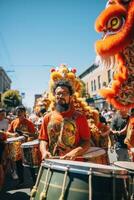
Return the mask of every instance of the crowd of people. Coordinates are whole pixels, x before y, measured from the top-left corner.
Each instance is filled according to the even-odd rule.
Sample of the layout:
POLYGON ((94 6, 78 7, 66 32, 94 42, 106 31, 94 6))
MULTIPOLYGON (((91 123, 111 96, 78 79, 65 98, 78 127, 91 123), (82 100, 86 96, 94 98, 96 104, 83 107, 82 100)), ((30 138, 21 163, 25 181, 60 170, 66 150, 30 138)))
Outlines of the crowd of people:
MULTIPOLYGON (((74 110, 71 104, 71 96, 73 91, 68 83, 64 82, 58 82, 53 91, 56 98, 55 105, 55 109, 51 112, 45 112, 45 109, 41 109, 41 114, 36 115, 36 121, 34 117, 34 124, 32 121, 31 116, 26 115, 26 110, 24 106, 20 106, 16 108, 16 115, 12 115, 12 119, 9 120, 9 116, 6 116, 6 112, 2 107, 0 110, 0 177, 0 186, 4 185, 4 179, 6 175, 6 171, 9 157, 12 153, 12 152, 9 153, 7 148, 8 144, 7 142, 8 138, 16 138, 24 135, 24 142, 30 141, 38 138, 40 142, 40 149, 43 160, 57 156, 61 159, 73 160, 80 160, 76 158, 82 156, 90 147, 93 141, 91 141, 92 139, 90 128, 88 124, 88 121, 85 116, 78 112, 74 110)), ((108 133, 105 134, 106 131, 102 132, 103 138, 108 139, 107 145, 102 144, 100 147, 104 148, 105 150, 109 148, 113 149, 114 147, 117 157, 117 161, 134 161, 134 151, 133 153, 134 145, 134 109, 129 113, 125 111, 107 111, 106 109, 101 111, 97 108, 99 115, 99 119, 101 123, 106 125, 108 133)), ((22 161, 22 156, 18 154, 18 158, 15 158, 12 156, 9 168, 13 179, 18 179, 17 185, 21 187, 24 181, 24 167, 22 161)), ((80 161, 84 161, 81 157, 80 161)), ((110 164, 109 162, 104 164, 110 164)), ((31 170, 32 177, 33 175, 31 170)))
MULTIPOLYGON (((28 114, 25 107, 21 105, 16 108, 14 115, 10 113, 6 115, 5 109, 1 108, 0 111, 0 189, 3 186, 7 170, 10 170, 12 177, 18 180, 17 187, 21 187, 24 181, 24 169, 21 150, 20 149, 23 142, 28 142, 37 139, 39 140, 39 148, 41 155, 41 160, 44 160, 48 158, 57 158, 67 160, 92 162, 109 165, 112 164, 109 159, 108 150, 115 150, 117 156, 116 161, 127 161, 134 162, 134 108, 130 111, 122 110, 106 110, 108 109, 99 110, 99 108, 94 108, 96 113, 94 116, 99 116, 95 125, 93 120, 94 119, 75 109, 72 98, 74 91, 70 83, 63 80, 57 82, 54 86, 52 92, 55 98, 53 102, 53 108, 49 111, 42 107, 39 112, 29 115, 28 114), (84 154, 92 147, 99 147, 105 150, 105 154, 100 160, 100 157, 95 159, 84 159, 84 154), (22 137, 22 141, 14 144, 19 146, 14 150, 14 146, 9 147, 10 142, 9 141, 14 138, 18 138, 18 142, 21 135, 22 137)), ((29 167, 34 183, 36 179, 34 172, 31 166, 29 167)))

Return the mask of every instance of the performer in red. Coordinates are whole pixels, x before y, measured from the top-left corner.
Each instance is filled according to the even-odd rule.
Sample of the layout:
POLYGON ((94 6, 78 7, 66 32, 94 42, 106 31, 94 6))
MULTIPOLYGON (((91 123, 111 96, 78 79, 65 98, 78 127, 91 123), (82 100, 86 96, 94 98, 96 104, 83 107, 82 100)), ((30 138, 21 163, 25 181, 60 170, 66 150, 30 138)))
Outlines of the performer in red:
POLYGON ((50 94, 52 101, 51 111, 46 114, 44 118, 39 136, 40 144, 40 150, 42 155, 42 159, 49 158, 52 156, 60 156, 61 159, 65 159, 74 160, 78 157, 83 155, 89 148, 90 144, 90 131, 85 114, 76 108, 76 98, 75 94, 80 90, 80 82, 75 76, 75 71, 69 71, 65 65, 60 67, 58 72, 52 72, 51 76, 50 89, 50 94))
POLYGON ((71 102, 71 98, 73 94, 73 90, 72 87, 69 82, 65 81, 60 81, 54 86, 53 93, 55 97, 55 110, 45 115, 43 123, 41 129, 40 133, 39 138, 41 142, 40 144, 40 148, 42 156, 42 160, 49 157, 58 155, 59 156, 63 159, 75 160, 77 157, 83 155, 84 152, 88 150, 89 146, 90 132, 87 121, 86 117, 81 113, 75 110, 71 102))

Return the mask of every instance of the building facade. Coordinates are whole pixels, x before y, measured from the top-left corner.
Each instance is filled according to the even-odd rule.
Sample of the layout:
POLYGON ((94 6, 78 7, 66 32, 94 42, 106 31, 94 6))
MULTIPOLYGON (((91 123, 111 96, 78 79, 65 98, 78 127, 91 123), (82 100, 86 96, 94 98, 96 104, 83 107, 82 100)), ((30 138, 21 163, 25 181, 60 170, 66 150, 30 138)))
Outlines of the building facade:
MULTIPOLYGON (((106 69, 102 67, 97 66, 96 64, 93 64, 79 76, 84 82, 86 86, 86 92, 88 95, 89 93, 92 100, 93 98, 93 104, 95 107, 99 107, 100 109, 105 108, 110 108, 110 106, 99 94, 99 90, 103 88, 108 86, 110 83, 112 79, 113 75, 112 69, 106 69)), ((90 104, 90 99, 89 102, 90 104)))
POLYGON ((10 89, 11 87, 11 83, 12 81, 11 80, 5 71, 1 66, 0 68, 0 92, 1 94, 5 92, 5 91, 10 89))

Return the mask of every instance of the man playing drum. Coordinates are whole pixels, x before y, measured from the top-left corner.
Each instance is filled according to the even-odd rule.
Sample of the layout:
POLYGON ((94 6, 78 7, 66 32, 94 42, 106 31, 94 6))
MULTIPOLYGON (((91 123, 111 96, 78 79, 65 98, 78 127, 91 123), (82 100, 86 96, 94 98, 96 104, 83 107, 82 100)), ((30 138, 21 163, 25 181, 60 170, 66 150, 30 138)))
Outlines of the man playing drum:
MULTIPOLYGON (((17 132, 18 136, 22 135, 27 137, 25 138, 30 138, 31 135, 32 139, 35 134, 35 130, 36 132, 34 125, 31 121, 26 118, 26 110, 24 106, 18 106, 16 109, 17 118, 12 121, 8 130, 7 133, 14 133, 16 135, 17 132)), ((20 154, 19 151, 21 147, 20 148, 21 142, 18 148, 18 158, 15 158, 16 165, 18 177, 19 177, 19 181, 18 186, 22 186, 21 185, 24 181, 24 177, 23 175, 24 171, 22 163, 22 159, 20 154)))
POLYGON ((55 85, 53 89, 53 94, 55 97, 55 103, 54 110, 46 114, 44 118, 39 136, 40 144, 40 149, 42 157, 42 159, 51 158, 51 156, 58 156, 62 159, 75 160, 78 156, 82 156, 89 148, 90 132, 87 121, 85 115, 75 110, 72 103, 72 96, 74 92, 72 87, 69 81, 59 80, 55 85))

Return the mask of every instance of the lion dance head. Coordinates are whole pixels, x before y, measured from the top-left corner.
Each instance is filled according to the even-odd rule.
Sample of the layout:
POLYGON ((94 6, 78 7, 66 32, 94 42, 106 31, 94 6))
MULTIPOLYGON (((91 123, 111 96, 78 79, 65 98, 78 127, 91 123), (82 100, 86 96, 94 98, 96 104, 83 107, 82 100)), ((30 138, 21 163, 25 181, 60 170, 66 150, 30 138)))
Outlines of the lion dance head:
POLYGON ((102 96, 117 109, 129 109, 134 107, 134 0, 109 0, 106 5, 106 7, 98 17, 95 24, 95 28, 97 32, 102 32, 103 34, 102 39, 98 40, 95 45, 96 51, 99 56, 99 63, 104 66, 108 67, 112 66, 114 72, 112 84, 108 86, 108 88, 101 89, 100 92, 101 96, 102 96))

